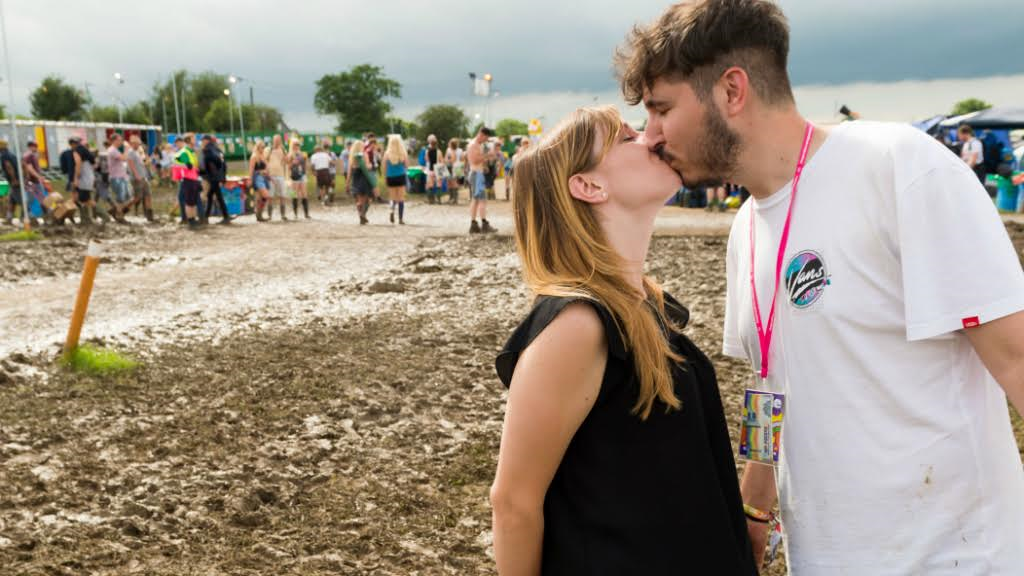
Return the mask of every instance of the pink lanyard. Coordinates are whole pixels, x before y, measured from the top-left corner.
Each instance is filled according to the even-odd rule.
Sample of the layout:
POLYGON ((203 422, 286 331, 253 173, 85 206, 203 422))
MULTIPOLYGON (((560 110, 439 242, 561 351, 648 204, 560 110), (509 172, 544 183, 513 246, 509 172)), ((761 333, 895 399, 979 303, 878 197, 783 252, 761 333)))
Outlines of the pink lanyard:
POLYGON ((777 295, 781 277, 781 271, 791 223, 793 207, 797 192, 800 178, 806 161, 814 131, 814 126, 808 121, 806 128, 803 143, 794 174, 790 201, 777 255, 775 283, 768 320, 767 329, 764 328, 757 293, 755 278, 755 261, 756 243, 754 210, 750 209, 750 239, 751 255, 750 278, 752 294, 754 318, 757 330, 761 356, 760 375, 762 379, 767 378, 769 365, 769 352, 773 334, 777 295))

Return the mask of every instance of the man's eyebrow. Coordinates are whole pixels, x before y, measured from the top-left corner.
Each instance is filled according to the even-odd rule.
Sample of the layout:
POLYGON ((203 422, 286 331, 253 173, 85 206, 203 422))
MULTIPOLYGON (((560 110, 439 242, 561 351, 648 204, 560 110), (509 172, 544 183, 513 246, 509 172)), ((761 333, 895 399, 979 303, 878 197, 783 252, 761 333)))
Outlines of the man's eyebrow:
POLYGON ((666 104, 664 101, 654 98, 644 99, 644 104, 645 108, 649 110, 649 109, 661 107, 666 104))

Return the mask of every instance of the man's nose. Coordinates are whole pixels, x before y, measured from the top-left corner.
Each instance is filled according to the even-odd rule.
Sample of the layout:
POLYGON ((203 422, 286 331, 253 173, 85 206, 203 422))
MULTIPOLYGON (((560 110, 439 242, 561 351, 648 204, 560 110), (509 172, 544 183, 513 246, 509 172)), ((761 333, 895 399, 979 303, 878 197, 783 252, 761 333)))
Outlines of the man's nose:
POLYGON ((639 139, 644 142, 647 147, 653 150, 658 148, 664 144, 664 138, 660 128, 654 122, 649 122, 645 128, 639 139))

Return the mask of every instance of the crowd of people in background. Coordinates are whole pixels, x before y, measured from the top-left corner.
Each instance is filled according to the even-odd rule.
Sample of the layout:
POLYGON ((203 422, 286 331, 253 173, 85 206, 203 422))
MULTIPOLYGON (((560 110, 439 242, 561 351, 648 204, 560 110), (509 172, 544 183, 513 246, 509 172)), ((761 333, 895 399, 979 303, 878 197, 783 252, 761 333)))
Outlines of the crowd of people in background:
MULTIPOLYGON (((485 234, 497 231, 487 218, 487 201, 497 199, 496 184, 503 175, 506 201, 515 175, 515 158, 533 144, 530 138, 520 136, 510 147, 489 128, 484 126, 466 142, 453 138, 444 143, 431 133, 422 145, 391 134, 384 142, 371 132, 347 143, 336 153, 330 139, 318 142, 308 156, 298 141, 274 134, 269 144, 258 139, 250 150, 245 177, 252 207, 242 213, 251 212, 259 223, 273 220, 276 206, 281 221, 289 220, 288 203, 293 221, 311 217, 309 185, 312 178, 318 203, 324 207, 336 203, 339 175, 344 175, 344 193, 353 198, 359 223, 368 224, 371 205, 387 202, 389 223, 406 224, 406 198, 409 191, 424 193, 425 203, 457 205, 464 188, 469 198, 469 234, 485 234)), ((155 146, 150 154, 137 134, 125 140, 120 134, 114 134, 98 148, 91 148, 78 137, 70 138, 60 160, 67 197, 58 192, 39 168, 37 145, 30 141, 21 161, 8 150, 6 142, 0 140, 0 164, 11 189, 2 205, 4 220, 11 224, 22 203, 17 170, 24 170, 27 193, 41 205, 47 223, 76 222, 85 226, 112 222, 126 223, 128 213, 141 211, 146 221, 154 222, 153 189, 168 185, 177 187, 177 218, 191 229, 199 229, 208 224, 212 215, 220 216, 219 225, 233 222, 222 190, 228 175, 228 164, 216 136, 204 134, 197 144, 195 134, 189 133, 155 146)), ((674 202, 685 207, 722 211, 737 207, 750 196, 744 187, 730 185, 680 190, 674 202)), ((984 179, 984 149, 966 126, 955 151, 984 179)))

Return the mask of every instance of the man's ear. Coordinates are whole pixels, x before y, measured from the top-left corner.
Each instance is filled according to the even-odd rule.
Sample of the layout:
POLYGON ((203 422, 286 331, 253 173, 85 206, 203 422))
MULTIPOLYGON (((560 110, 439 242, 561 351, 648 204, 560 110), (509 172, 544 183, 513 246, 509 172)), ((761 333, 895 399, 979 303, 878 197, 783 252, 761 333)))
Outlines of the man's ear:
POLYGON ((732 117, 737 116, 747 107, 751 89, 749 77, 744 69, 736 66, 727 69, 723 74, 719 82, 724 91, 723 112, 726 117, 732 117))
POLYGON ((570 194, 575 198, 581 201, 593 204, 602 203, 607 200, 607 194, 592 174, 576 174, 570 177, 569 184, 570 194))

